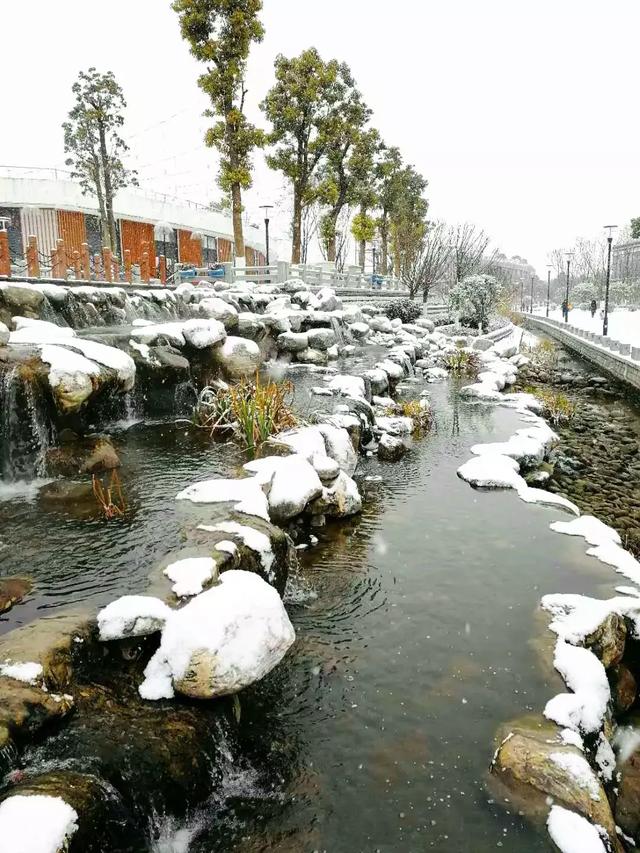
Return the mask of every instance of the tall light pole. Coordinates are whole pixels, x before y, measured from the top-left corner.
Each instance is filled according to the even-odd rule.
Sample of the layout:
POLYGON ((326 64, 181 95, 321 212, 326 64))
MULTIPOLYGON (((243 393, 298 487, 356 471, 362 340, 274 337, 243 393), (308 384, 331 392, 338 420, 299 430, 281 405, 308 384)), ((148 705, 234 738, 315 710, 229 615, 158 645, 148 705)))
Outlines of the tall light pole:
POLYGON ((571 258, 574 254, 571 252, 566 252, 567 262, 566 284, 565 307, 565 313, 564 317, 565 323, 568 323, 569 303, 570 274, 570 268, 571 258))
POLYGON ((532 273, 531 278, 531 283, 530 304, 530 309, 529 313, 533 315, 533 311, 534 289, 534 279, 535 277, 532 273))
POLYGON ((270 262, 269 234, 269 210, 273 208, 273 205, 266 204, 259 207, 265 211, 264 217, 265 227, 265 236, 266 258, 266 265, 269 266, 270 262))
POLYGON ((603 325, 603 336, 607 336, 608 332, 608 319, 609 301, 610 279, 611 262, 612 242, 613 239, 612 232, 618 226, 614 225, 608 225, 603 228, 610 230, 607 238, 608 246, 606 278, 605 295, 605 303, 603 325))
POLYGON ((521 275, 521 284, 520 305, 520 310, 522 314, 524 311, 524 279, 521 275))
POLYGON ((551 273, 552 265, 547 265, 548 271, 547 291, 546 310, 546 317, 549 317, 550 293, 550 289, 551 273))

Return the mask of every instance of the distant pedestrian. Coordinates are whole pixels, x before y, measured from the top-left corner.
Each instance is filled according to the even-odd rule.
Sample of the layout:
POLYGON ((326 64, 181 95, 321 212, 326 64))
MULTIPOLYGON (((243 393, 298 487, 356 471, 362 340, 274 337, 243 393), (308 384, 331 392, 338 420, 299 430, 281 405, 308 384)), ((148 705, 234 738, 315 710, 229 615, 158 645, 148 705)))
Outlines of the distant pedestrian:
POLYGON ((594 318, 597 308, 597 303, 595 299, 593 299, 590 304, 590 310, 592 318, 594 318))
POLYGON ((568 303, 566 299, 562 301, 561 308, 563 320, 567 321, 568 319, 568 303))

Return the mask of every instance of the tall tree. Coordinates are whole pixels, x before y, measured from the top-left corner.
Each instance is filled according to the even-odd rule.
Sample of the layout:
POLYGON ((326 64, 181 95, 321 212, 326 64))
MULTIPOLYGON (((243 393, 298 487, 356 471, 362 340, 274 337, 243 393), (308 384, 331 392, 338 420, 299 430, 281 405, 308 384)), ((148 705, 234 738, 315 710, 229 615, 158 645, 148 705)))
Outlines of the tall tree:
POLYGON ((359 265, 364 272, 365 264, 366 244, 374 239, 376 231, 376 224, 372 212, 378 205, 377 163, 384 146, 376 129, 371 128, 360 135, 352 156, 351 166, 354 183, 352 194, 354 203, 358 208, 358 212, 353 218, 351 229, 352 233, 358 244, 358 259, 359 265))
POLYGON ((376 170, 379 190, 379 198, 378 202, 380 213, 377 223, 381 246, 381 255, 380 272, 385 276, 388 272, 388 263, 391 220, 392 214, 396 206, 400 189, 399 176, 402 169, 402 158, 398 147, 385 148, 377 164, 376 170))
POLYGON ((205 135, 206 144, 217 149, 220 154, 219 184, 222 190, 230 195, 231 200, 236 258, 244 261, 245 251, 242 221, 242 190, 251 187, 251 155, 254 149, 264 143, 264 133, 247 120, 244 111, 246 93, 245 82, 246 66, 251 44, 263 40, 264 29, 257 15, 262 10, 262 0, 174 0, 172 7, 179 17, 182 37, 190 44, 190 51, 197 60, 207 65, 206 70, 198 79, 198 84, 211 101, 211 107, 204 115, 218 119, 205 135))
POLYGON ((636 239, 640 238, 640 217, 636 217, 631 219, 630 224, 630 233, 631 239, 636 239))
POLYGON ((292 263, 300 263, 303 211, 318 199, 318 170, 333 141, 342 106, 347 102, 352 86, 349 67, 334 60, 325 62, 314 47, 303 51, 298 57, 290 58, 279 55, 275 62, 275 83, 260 106, 273 127, 268 140, 275 148, 266 160, 270 167, 283 173, 291 182, 293 188, 292 263))
POLYGON ((352 76, 345 67, 344 81, 345 90, 340 109, 335 114, 329 126, 330 144, 321 169, 320 182, 318 190, 320 199, 327 208, 323 217, 322 232, 326 247, 327 260, 336 262, 336 227, 338 219, 345 208, 357 201, 357 190, 363 167, 362 159, 368 147, 368 132, 363 130, 372 112, 365 104, 352 76))
POLYGON ((115 194, 124 186, 137 184, 136 173, 125 168, 123 158, 129 148, 118 133, 124 123, 123 110, 127 107, 123 93, 112 72, 102 74, 93 67, 81 72, 72 87, 75 103, 63 125, 65 152, 68 156, 65 163, 72 168, 72 174, 79 182, 83 192, 95 194, 98 200, 103 244, 118 252, 113 202, 115 194))
POLYGON ((393 205, 390 212, 391 233, 395 276, 401 276, 403 266, 413 265, 415 256, 419 249, 426 230, 426 217, 428 204, 423 195, 428 182, 411 166, 405 166, 396 176, 396 187, 393 205))

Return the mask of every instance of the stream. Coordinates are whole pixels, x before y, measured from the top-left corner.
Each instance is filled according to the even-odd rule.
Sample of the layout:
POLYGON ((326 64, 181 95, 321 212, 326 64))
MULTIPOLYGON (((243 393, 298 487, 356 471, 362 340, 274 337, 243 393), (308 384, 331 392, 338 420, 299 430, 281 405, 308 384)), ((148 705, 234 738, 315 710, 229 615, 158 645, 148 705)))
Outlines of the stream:
MULTIPOLYGON (((441 851, 551 850, 548 834, 526 822, 486 782, 497 725, 530 711, 539 712, 555 689, 546 683, 532 640, 541 631, 535 612, 542 594, 561 591, 597 594, 615 584, 615 573, 586 555, 583 540, 551 533, 549 523, 563 515, 557 510, 524 504, 511 492, 476 492, 455 476, 457 467, 469 458, 472 443, 505 439, 522 425, 514 411, 459 401, 455 379, 441 384, 412 386, 409 397, 428 386, 435 415, 434 428, 397 464, 362 459, 356 476, 365 500, 361 516, 317 530, 318 544, 300 553, 301 573, 292 579, 285 598, 298 640, 282 664, 262 682, 242 694, 238 742, 218 750, 226 759, 212 784, 211 799, 180 818, 159 811, 149 814, 147 853, 216 853, 224 851, 302 853, 417 853, 426 849, 441 851)), ((113 437, 123 462, 123 482, 130 510, 124 520, 108 523, 87 515, 79 506, 45 509, 33 488, 5 487, 0 513, 2 575, 19 571, 36 579, 34 593, 0 621, 0 633, 34 618, 43 610, 75 604, 94 609, 122 593, 142 590, 152 565, 177 543, 180 527, 173 497, 185 485, 213 474, 227 476, 242 460, 233 446, 212 444, 184 424, 154 423, 115 429, 113 437)), ((44 754, 36 746, 24 757, 31 766, 56 757, 55 737, 44 754)), ((300 400, 318 378, 294 376, 300 400)), ((59 737, 60 750, 74 739, 59 737)))

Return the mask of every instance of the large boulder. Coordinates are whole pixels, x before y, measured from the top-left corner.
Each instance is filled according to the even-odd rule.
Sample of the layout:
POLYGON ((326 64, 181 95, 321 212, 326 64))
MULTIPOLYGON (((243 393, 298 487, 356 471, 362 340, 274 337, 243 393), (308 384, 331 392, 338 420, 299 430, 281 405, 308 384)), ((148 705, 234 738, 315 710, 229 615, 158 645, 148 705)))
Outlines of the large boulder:
POLYGON ((506 725, 498 733, 498 746, 491 769, 494 778, 509 791, 510 799, 515 806, 531 817, 546 817, 550 797, 556 803, 576 812, 605 829, 614 850, 620 850, 617 840, 615 824, 604 788, 579 747, 573 744, 576 736, 564 737, 560 729, 542 718, 528 717, 506 725))
POLYGON ((621 777, 618 789, 618 795, 615 807, 615 820, 625 833, 640 843, 640 715, 634 711, 626 721, 629 725, 620 739, 620 749, 619 762, 621 777))
POLYGON ((204 349, 213 346, 222 342, 226 339, 226 330, 224 325, 220 320, 214 319, 199 319, 195 318, 184 322, 182 329, 182 333, 187 344, 196 349, 204 349))
POLYGON ((328 312, 337 310, 342 307, 342 303, 337 297, 335 291, 331 288, 326 287, 319 290, 316 295, 319 310, 328 312))
POLYGON ((222 323, 227 330, 231 329, 238 325, 238 312, 234 306, 219 297, 211 296, 203 299, 199 303, 199 310, 201 314, 208 318, 217 320, 222 323))
POLYGON ((345 518, 358 513, 362 508, 362 500, 355 481, 342 470, 333 482, 323 488, 322 495, 309 505, 309 509, 312 515, 336 518, 345 518))
POLYGON ((303 513, 310 501, 322 494, 322 484, 316 470, 304 456, 297 454, 287 456, 271 456, 257 459, 245 464, 244 469, 255 475, 259 483, 264 484, 267 492, 270 519, 275 522, 285 522, 303 513))
POLYGON ((10 331, 8 327, 4 322, 0 322, 0 346, 6 346, 9 342, 10 335, 10 331))
POLYGON ((238 379, 253 375, 261 365, 261 354, 258 345, 253 341, 243 338, 232 336, 228 336, 222 346, 215 350, 216 358, 227 378, 238 379))
POLYGON ((32 589, 33 582, 30 578, 17 576, 0 578, 0 614, 8 611, 16 604, 23 600, 32 589))
POLYGON ((328 355, 327 351, 323 351, 309 347, 296 353, 296 360, 301 363, 323 366, 328 363, 328 355))
POLYGON ((372 317, 369 321, 369 326, 372 331, 385 333, 389 334, 392 333, 393 329, 391 322, 386 315, 379 315, 372 317))
POLYGON ((145 669, 145 680, 140 687, 141 697, 148 699, 171 698, 175 691, 191 698, 204 699, 233 694, 263 678, 280 662, 295 639, 295 633, 278 592, 252 572, 231 570, 222 574, 219 584, 194 598, 184 608, 172 612, 163 630, 160 646, 145 669))
POLYGON ((322 328, 310 329, 307 334, 308 338, 308 345, 313 348, 326 351, 336 343, 336 337, 332 328, 322 328))
POLYGON ((287 353, 298 353, 307 349, 309 345, 309 341, 307 333, 283 332, 278 335, 277 342, 277 346, 279 351, 287 353))
POLYGON ((385 432, 379 439, 377 452, 378 456, 381 460, 394 462, 400 459, 407 451, 407 446, 402 439, 391 435, 385 432))
POLYGON ((46 455, 46 463, 48 472, 54 476, 72 477, 79 475, 100 473, 113 470, 120 467, 120 460, 110 438, 104 435, 88 436, 81 438, 72 433, 68 436, 62 435, 63 440, 58 447, 50 448, 46 455))
POLYGON ((348 331, 350 332, 354 339, 358 340, 363 341, 367 338, 371 330, 368 324, 361 322, 352 322, 348 327, 348 331))

